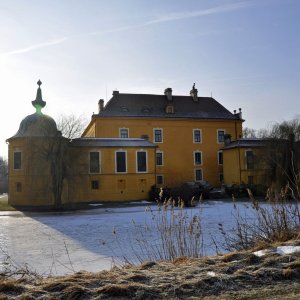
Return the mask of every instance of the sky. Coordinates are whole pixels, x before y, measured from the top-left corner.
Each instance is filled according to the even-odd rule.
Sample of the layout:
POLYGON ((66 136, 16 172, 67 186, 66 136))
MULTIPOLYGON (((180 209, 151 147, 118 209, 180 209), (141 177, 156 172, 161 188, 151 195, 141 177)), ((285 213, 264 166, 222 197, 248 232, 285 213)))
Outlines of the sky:
POLYGON ((41 79, 43 98, 47 103, 43 112, 56 119, 62 114, 80 116, 90 120, 92 114, 98 111, 98 100, 102 98, 107 102, 115 89, 125 93, 139 93, 162 94, 165 88, 172 87, 174 95, 188 95, 194 82, 200 96, 212 96, 230 111, 242 109, 245 127, 257 129, 268 128, 275 123, 299 116, 300 106, 298 87, 300 83, 300 0, 125 0, 42 0, 0 0, 0 156, 7 157, 8 146, 5 141, 16 133, 23 118, 35 111, 31 104, 36 95, 37 81, 41 79))

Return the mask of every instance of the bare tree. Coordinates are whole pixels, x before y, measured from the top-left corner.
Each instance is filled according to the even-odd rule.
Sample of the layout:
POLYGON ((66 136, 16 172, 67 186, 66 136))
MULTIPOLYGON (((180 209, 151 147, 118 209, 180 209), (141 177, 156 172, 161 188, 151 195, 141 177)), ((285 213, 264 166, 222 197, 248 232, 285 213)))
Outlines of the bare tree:
POLYGON ((31 167, 32 173, 37 174, 43 171, 45 176, 49 176, 48 187, 48 191, 51 192, 54 200, 54 208, 57 210, 61 209, 62 205, 62 196, 65 184, 70 174, 72 163, 70 160, 70 149, 69 144, 71 139, 80 136, 84 128, 85 121, 82 117, 76 117, 73 115, 68 116, 62 115, 59 119, 57 126, 61 131, 53 132, 53 128, 51 128, 46 124, 45 128, 42 128, 44 137, 35 139, 32 152, 33 157, 29 160, 36 162, 31 167), (41 168, 45 168, 42 171, 41 168), (62 132, 64 136, 61 135, 62 132))
POLYGON ((58 118, 57 120, 57 124, 58 130, 60 130, 62 134, 63 137, 70 139, 79 138, 87 124, 87 122, 86 118, 81 115, 82 116, 76 116, 72 114, 70 115, 61 114, 58 118))
POLYGON ((267 139, 267 146, 265 149, 263 156, 263 162, 266 166, 268 171, 267 176, 271 183, 279 189, 287 186, 293 196, 293 197, 299 198, 300 194, 299 192, 300 158, 300 118, 298 117, 288 121, 274 124, 265 136, 267 139))

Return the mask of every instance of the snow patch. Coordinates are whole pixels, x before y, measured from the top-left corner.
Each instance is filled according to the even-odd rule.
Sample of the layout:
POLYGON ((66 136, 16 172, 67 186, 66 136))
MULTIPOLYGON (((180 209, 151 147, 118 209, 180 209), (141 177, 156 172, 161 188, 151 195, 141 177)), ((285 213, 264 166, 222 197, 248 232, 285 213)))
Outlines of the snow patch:
POLYGON ((154 204, 154 202, 152 202, 145 200, 141 200, 143 201, 134 201, 127 203, 130 204, 154 204))
POLYGON ((282 255, 286 254, 290 254, 298 252, 300 252, 300 246, 294 246, 290 245, 292 246, 280 246, 274 249, 266 249, 253 252, 253 254, 259 257, 263 256, 270 253, 276 253, 282 255))
POLYGON ((216 273, 212 271, 209 271, 208 270, 207 275, 212 277, 216 277, 216 273))
POLYGON ((281 247, 277 247, 276 252, 277 253, 282 255, 285 254, 290 254, 298 252, 300 252, 300 246, 279 246, 281 247))
POLYGON ((271 249, 263 249, 265 250, 261 250, 253 252, 253 254, 259 257, 261 257, 272 252, 271 249))

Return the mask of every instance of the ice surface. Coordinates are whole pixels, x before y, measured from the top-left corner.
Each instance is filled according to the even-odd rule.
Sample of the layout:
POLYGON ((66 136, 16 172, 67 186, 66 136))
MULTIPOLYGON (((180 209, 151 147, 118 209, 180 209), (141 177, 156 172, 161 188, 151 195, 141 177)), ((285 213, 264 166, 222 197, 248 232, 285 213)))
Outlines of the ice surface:
MULTIPOLYGON (((150 243, 156 243, 157 237, 157 229, 153 224, 153 214, 158 213, 158 207, 154 204, 149 204, 149 208, 145 204, 141 205, 137 204, 123 207, 115 207, 100 206, 91 210, 55 213, 36 213, 0 212, 0 251, 0 258, 3 260, 7 254, 12 258, 15 264, 21 265, 27 263, 29 267, 44 275, 50 274, 57 275, 70 273, 81 270, 92 271, 98 271, 111 268, 113 264, 121 260, 125 257, 129 257, 138 250, 136 239, 136 230, 147 225, 152 233, 150 243)), ((232 202, 216 201, 207 201, 199 207, 184 209, 189 217, 201 213, 204 244, 203 254, 208 255, 215 254, 216 250, 212 238, 216 241, 221 241, 221 235, 218 229, 218 223, 222 223, 225 230, 230 230, 234 222, 232 202)), ((244 204, 234 203, 242 209, 246 209, 244 204)))

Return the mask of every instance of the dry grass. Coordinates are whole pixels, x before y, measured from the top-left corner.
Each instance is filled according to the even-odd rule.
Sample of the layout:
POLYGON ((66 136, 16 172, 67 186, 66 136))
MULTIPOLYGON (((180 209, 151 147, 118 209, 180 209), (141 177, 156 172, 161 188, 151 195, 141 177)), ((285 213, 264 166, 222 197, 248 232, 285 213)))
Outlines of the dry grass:
POLYGON ((97 273, 81 272, 62 277, 38 278, 30 277, 19 280, 2 277, 0 281, 0 299, 105 299, 212 299, 283 299, 300 299, 300 253, 280 256, 272 254, 257 258, 251 251, 242 251, 223 255, 196 258, 180 257, 172 262, 146 262, 138 266, 128 265, 122 268, 115 267, 110 271, 104 271, 97 273))
POLYGON ((13 211, 16 209, 14 208, 8 204, 8 198, 6 194, 5 196, 1 196, 0 199, 0 211, 13 211))

